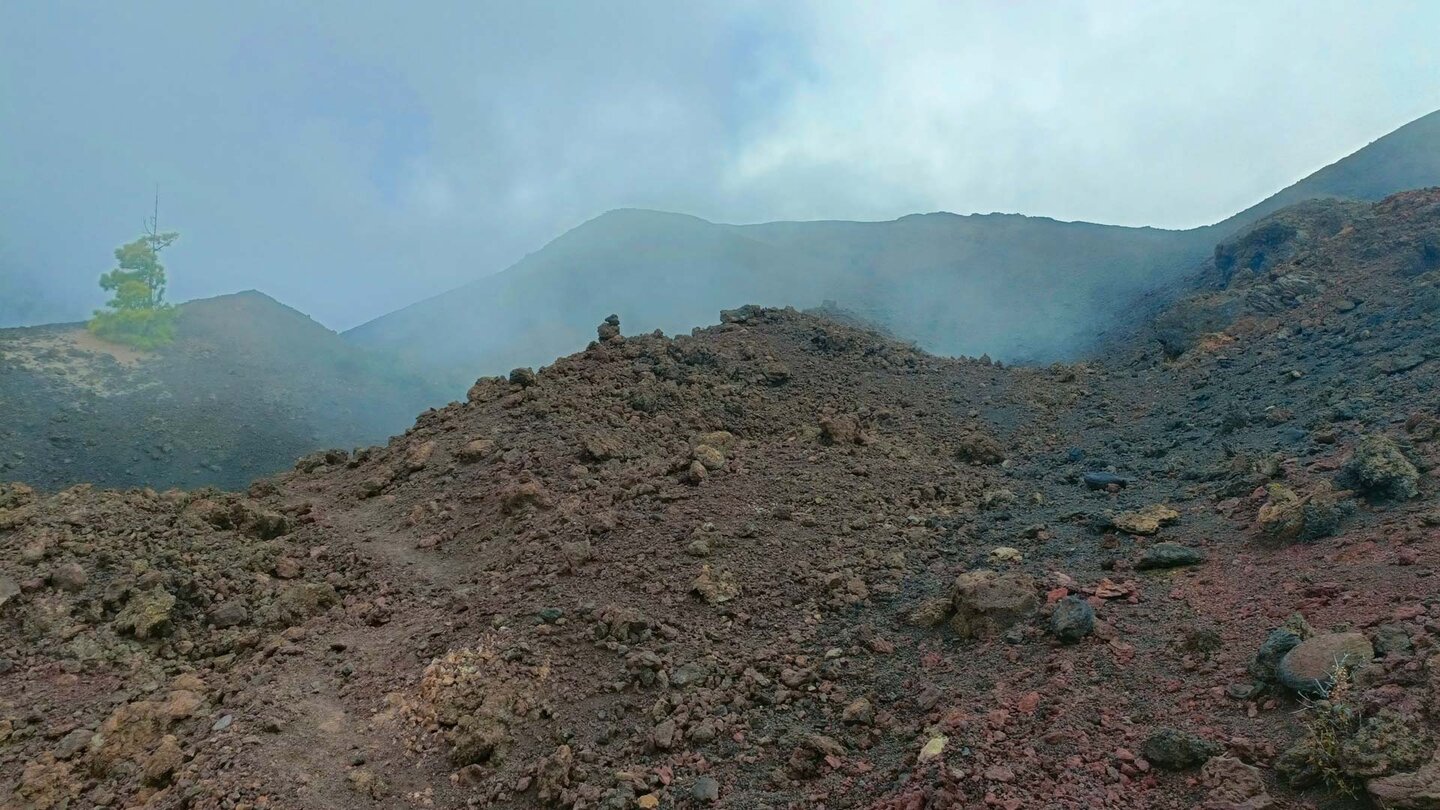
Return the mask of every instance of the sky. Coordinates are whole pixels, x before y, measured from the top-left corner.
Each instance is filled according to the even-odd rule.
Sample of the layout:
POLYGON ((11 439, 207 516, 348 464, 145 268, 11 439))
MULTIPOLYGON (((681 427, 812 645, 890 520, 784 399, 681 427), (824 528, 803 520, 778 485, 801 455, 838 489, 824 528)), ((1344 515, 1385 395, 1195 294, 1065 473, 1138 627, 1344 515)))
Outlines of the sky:
POLYGON ((493 2, 473 0, 274 2, 9 0, 0 4, 0 325, 84 317, 105 298, 94 282, 111 264, 112 248, 137 236, 159 186, 161 228, 182 233, 166 256, 174 301, 257 288, 341 330, 506 267, 575 225, 616 207, 656 208, 732 223, 788 219, 892 219, 915 211, 1014 212, 1074 220, 1180 228, 1216 222, 1440 105, 1440 2, 1122 2, 882 2, 493 2))

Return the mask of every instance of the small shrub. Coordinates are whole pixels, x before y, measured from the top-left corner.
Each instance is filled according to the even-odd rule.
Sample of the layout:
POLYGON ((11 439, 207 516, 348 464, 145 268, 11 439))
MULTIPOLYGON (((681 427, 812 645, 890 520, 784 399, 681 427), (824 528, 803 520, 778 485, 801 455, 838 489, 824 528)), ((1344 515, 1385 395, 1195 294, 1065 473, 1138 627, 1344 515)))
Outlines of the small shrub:
POLYGON ((1417 769, 1429 759, 1434 748, 1427 734, 1413 728, 1398 715, 1386 709, 1367 718, 1352 701, 1352 686, 1348 672, 1344 667, 1336 667, 1333 685, 1320 700, 1307 701, 1302 711, 1305 718, 1303 738, 1278 758, 1275 769, 1295 788, 1304 788, 1322 784, 1353 799, 1361 795, 1365 779, 1417 769))

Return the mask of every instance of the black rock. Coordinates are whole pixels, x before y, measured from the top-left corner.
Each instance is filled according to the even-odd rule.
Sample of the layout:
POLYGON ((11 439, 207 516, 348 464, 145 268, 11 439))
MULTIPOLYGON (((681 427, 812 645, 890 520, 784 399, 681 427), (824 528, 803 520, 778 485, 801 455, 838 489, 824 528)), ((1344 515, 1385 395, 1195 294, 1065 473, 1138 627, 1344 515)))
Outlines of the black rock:
POLYGON ((1068 596, 1058 602, 1052 615, 1050 625, 1052 634, 1063 643, 1075 643, 1094 632, 1095 612, 1087 600, 1077 596, 1068 596))
POLYGON ((1122 488, 1127 487, 1131 480, 1113 473, 1096 471, 1083 472, 1083 481, 1087 488, 1094 490, 1104 489, 1113 484, 1122 488))
POLYGON ((1274 682, 1278 679, 1277 668, 1282 658, 1292 649, 1300 644, 1302 640, 1300 635, 1286 628, 1272 630, 1257 652, 1250 665, 1251 674, 1261 681, 1274 682))
POLYGON ((1168 770, 1182 770, 1197 767, 1204 764, 1208 759, 1221 753, 1222 749, 1219 745, 1202 739, 1190 733, 1171 728, 1160 728, 1149 737, 1142 748, 1142 752, 1146 760, 1158 767, 1168 770))
POLYGON ((1161 542, 1155 544, 1146 550, 1135 566, 1140 570, 1148 570, 1170 568, 1195 564, 1202 562, 1207 558, 1203 551, 1170 542, 1161 542))

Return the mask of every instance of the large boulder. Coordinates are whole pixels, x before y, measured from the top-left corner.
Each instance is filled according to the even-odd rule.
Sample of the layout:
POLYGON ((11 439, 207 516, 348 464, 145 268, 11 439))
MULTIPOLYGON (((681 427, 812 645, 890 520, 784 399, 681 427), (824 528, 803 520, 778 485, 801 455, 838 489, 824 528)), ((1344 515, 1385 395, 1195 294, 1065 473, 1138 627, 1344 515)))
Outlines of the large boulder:
POLYGON ((1369 640, 1361 633, 1349 632, 1317 635, 1300 643, 1284 655, 1276 668, 1277 678, 1281 684, 1305 695, 1324 695, 1334 683, 1337 672, 1342 669, 1350 670, 1369 663, 1374 657, 1374 650, 1369 640))
POLYGON ((951 602, 954 613, 950 623, 957 633, 965 638, 984 637, 1000 633, 1012 626, 1030 618, 1038 608, 1037 585, 1032 576, 1016 572, 1001 573, 991 570, 981 570, 959 574, 952 587, 951 602))
POLYGON ((1419 474, 1417 469, 1405 456, 1391 438, 1381 435, 1373 435, 1362 440, 1345 468, 1345 475, 1356 489, 1374 499, 1402 501, 1412 498, 1417 494, 1419 474))
POLYGON ((1343 518, 1353 509, 1353 503, 1344 492, 1336 490, 1329 482, 1320 482, 1302 494, 1282 484, 1274 483, 1267 486, 1268 500, 1260 507, 1257 517, 1260 530, 1268 538, 1282 542, 1311 542, 1334 534, 1343 518))

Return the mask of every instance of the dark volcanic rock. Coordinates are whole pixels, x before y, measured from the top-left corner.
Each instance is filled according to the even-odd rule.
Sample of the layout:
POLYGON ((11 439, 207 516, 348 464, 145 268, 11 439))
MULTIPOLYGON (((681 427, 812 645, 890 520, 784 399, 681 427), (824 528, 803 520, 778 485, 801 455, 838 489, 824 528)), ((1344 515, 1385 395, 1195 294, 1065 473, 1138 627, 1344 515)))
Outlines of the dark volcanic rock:
POLYGON ((1206 557, 1204 551, 1169 542, 1163 542, 1155 544, 1146 550, 1140 559, 1136 564, 1136 568, 1141 570, 1162 569, 1198 564, 1205 561, 1206 557))
POLYGON ((1086 599, 1076 596, 1068 596, 1058 602, 1052 615, 1050 625, 1052 634, 1063 643, 1075 643, 1094 632, 1095 611, 1086 599))
POLYGON ((1219 745, 1205 740, 1187 732, 1171 728, 1159 728, 1145 742, 1142 751, 1146 759, 1153 764, 1167 770, 1182 770, 1201 766, 1210 758, 1221 753, 1222 749, 1219 745))
POLYGON ((1104 489, 1111 486, 1115 486, 1123 488, 1129 486, 1130 480, 1114 473, 1093 471, 1083 473, 1082 479, 1087 488, 1095 490, 1104 489))

